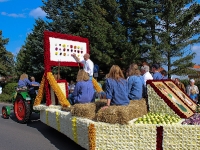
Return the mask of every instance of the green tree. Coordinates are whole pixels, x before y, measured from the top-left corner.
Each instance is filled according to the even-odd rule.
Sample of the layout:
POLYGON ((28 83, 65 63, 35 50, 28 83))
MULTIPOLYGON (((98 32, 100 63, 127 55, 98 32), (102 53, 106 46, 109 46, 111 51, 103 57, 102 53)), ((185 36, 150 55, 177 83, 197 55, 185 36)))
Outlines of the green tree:
POLYGON ((44 61, 43 36, 44 38, 43 34, 46 29, 46 23, 41 19, 39 19, 35 21, 34 29, 33 29, 32 33, 30 33, 26 39, 25 43, 20 50, 17 56, 16 60, 17 60, 16 64, 17 72, 18 76, 23 73, 25 72, 26 73, 29 75, 31 75, 35 76, 36 80, 40 80, 42 77, 44 73, 44 61))
POLYGON ((200 42, 200 35, 199 37, 200 29, 200 19, 195 18, 198 17, 200 13, 200 4, 199 4, 193 0, 178 0, 176 1, 162 1, 162 5, 161 12, 159 16, 159 27, 161 31, 159 32, 161 32, 158 38, 160 44, 159 45, 159 49, 161 52, 166 61, 165 65, 169 66, 168 67, 169 74, 186 75, 191 72, 191 70, 186 68, 194 66, 193 65, 192 60, 195 56, 195 52, 194 54, 190 49, 193 44, 200 42))
POLYGON ((2 33, 1 29, 0 32, 0 75, 8 77, 6 76, 12 76, 14 72, 14 65, 15 67, 14 60, 14 55, 10 52, 6 50, 5 45, 8 44, 9 40, 8 38, 4 39, 2 33))
POLYGON ((100 66, 100 69, 102 69, 107 72, 111 65, 114 64, 122 65, 122 61, 119 60, 122 58, 123 49, 127 48, 122 46, 126 44, 125 30, 121 24, 118 19, 118 16, 120 12, 118 8, 119 8, 119 4, 114 0, 97 1, 89 0, 85 0, 81 6, 79 7, 77 12, 75 12, 74 27, 74 33, 80 36, 86 37, 89 39, 91 56, 93 61, 100 66))
MULTIPOLYGON (((158 33, 158 29, 155 27, 158 21, 157 20, 156 16, 158 16, 157 7, 158 9, 160 5, 154 2, 155 1, 139 0, 134 0, 136 1, 128 0, 120 0, 120 6, 121 12, 122 12, 120 17, 122 21, 122 23, 126 29, 126 35, 127 39, 131 44, 125 53, 125 59, 131 59, 131 58, 136 61, 134 62, 146 61, 150 63, 159 61, 162 59, 161 54, 157 49, 158 42, 156 40, 156 36, 158 33)), ((128 61, 128 64, 130 64, 130 61, 128 61)))
MULTIPOLYGON (((23 66, 23 72, 27 71, 30 73, 35 73, 42 72, 44 68, 42 68, 43 62, 43 43, 42 45, 43 36, 42 36, 44 29, 51 31, 56 32, 81 36, 89 39, 91 58, 94 62, 100 66, 100 70, 107 73, 111 65, 115 64, 119 65, 122 69, 126 69, 130 63, 134 62, 138 63, 142 61, 146 61, 152 63, 158 62, 162 65, 167 65, 170 74, 175 73, 184 74, 188 73, 185 68, 193 65, 191 62, 195 55, 189 50, 188 46, 199 41, 199 20, 195 21, 195 17, 199 14, 199 4, 195 3, 191 0, 177 1, 176 2, 161 0, 134 0, 122 0, 118 1, 114 0, 106 0, 102 1, 96 0, 64 0, 51 0, 45 1, 43 0, 44 6, 41 7, 47 14, 48 22, 46 22, 45 27, 41 29, 41 24, 36 21, 36 24, 32 33, 28 37, 26 43, 22 49, 21 60, 25 54, 27 61, 23 60, 22 64, 26 63, 26 66, 23 66), (36 64, 40 64, 37 71, 37 66, 33 65, 37 62, 36 64), (30 56, 35 53, 34 57, 30 56)), ((65 77, 63 78, 68 78, 76 75, 77 68, 65 67, 67 68, 61 67, 60 70, 65 77)), ((57 66, 52 69, 55 74, 58 69, 57 66)))
POLYGON ((73 24, 71 23, 74 17, 74 12, 80 4, 80 0, 51 0, 45 1, 47 0, 42 0, 44 6, 40 7, 47 13, 47 19, 49 20, 48 24, 48 28, 50 31, 62 33, 69 34, 71 34, 71 28, 73 24))

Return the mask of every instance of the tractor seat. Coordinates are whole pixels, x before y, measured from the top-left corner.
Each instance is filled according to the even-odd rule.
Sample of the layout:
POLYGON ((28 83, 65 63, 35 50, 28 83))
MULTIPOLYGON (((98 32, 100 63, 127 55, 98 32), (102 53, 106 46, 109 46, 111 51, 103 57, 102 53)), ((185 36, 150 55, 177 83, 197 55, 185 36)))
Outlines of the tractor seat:
POLYGON ((17 91, 17 92, 21 92, 28 91, 27 87, 21 87, 19 88, 18 86, 17 91))

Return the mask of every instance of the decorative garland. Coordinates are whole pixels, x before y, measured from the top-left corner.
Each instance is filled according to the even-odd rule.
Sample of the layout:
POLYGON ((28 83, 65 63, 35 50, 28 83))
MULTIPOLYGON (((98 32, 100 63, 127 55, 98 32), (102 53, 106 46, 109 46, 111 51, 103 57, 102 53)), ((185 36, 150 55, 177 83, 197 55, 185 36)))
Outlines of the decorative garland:
POLYGON ((90 150, 95 150, 96 146, 96 141, 95 143, 96 139, 96 130, 94 124, 90 123, 88 129, 88 134, 89 142, 89 146, 90 150))
POLYGON ((156 142, 157 140, 156 149, 157 150, 163 150, 162 143, 163 145, 163 126, 160 126, 156 128, 157 133, 157 137, 156 142))
POLYGON ((72 129, 74 140, 77 144, 78 142, 77 129, 76 118, 77 117, 73 117, 72 122, 72 129))
POLYGON ((43 74, 42 80, 39 87, 38 93, 36 97, 34 102, 34 106, 41 104, 42 98, 43 100, 44 90, 45 81, 45 77, 43 74))
POLYGON ((57 125, 57 129, 60 133, 60 114, 57 110, 56 113, 56 121, 57 125))
MULTIPOLYGON (((48 80, 45 80, 45 88, 46 102, 47 107, 48 106, 52 104, 50 95, 49 84, 48 80)), ((45 74, 45 78, 47 75, 48 74, 45 74)))
POLYGON ((101 88, 95 78, 92 78, 92 82, 95 89, 98 93, 103 92, 102 88, 101 88))
POLYGON ((49 125, 48 112, 47 108, 45 112, 46 112, 46 124, 49 125))
POLYGON ((56 81, 51 72, 48 72, 47 74, 47 78, 49 82, 49 83, 51 86, 53 90, 58 98, 59 101, 62 106, 62 107, 66 107, 70 106, 70 103, 69 102, 65 97, 63 93, 58 85, 57 83, 56 85, 56 81))

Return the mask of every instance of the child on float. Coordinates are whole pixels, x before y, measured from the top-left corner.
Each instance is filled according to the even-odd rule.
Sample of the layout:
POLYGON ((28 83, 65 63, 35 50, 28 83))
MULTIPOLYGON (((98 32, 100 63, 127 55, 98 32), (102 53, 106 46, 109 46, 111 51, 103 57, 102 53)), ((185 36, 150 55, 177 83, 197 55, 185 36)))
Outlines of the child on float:
POLYGON ((78 103, 89 103, 94 101, 95 96, 95 92, 94 87, 92 81, 89 76, 87 72, 85 72, 82 68, 80 71, 79 69, 79 73, 78 71, 76 82, 77 81, 76 85, 74 89, 73 93, 70 93, 68 99, 71 105, 78 103))
POLYGON ((128 105, 130 101, 129 102, 128 95, 128 87, 127 80, 125 79, 122 71, 118 65, 113 65, 110 69, 110 70, 106 77, 105 86, 105 90, 107 102, 107 106, 103 107, 103 109, 104 109, 111 105, 128 105))
POLYGON ((145 86, 144 79, 137 64, 134 63, 130 65, 128 71, 129 69, 128 76, 129 74, 128 85, 128 98, 131 100, 138 100, 142 99, 145 86))

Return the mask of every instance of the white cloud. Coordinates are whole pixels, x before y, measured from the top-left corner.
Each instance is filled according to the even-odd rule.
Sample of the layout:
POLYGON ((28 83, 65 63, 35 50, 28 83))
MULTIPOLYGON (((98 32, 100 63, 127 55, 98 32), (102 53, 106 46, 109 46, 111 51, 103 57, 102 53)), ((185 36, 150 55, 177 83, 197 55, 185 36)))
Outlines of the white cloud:
POLYGON ((6 2, 10 0, 8 0, 0 0, 0 2, 6 2))
POLYGON ((10 14, 5 12, 1 12, 1 15, 12 17, 17 18, 25 18, 26 17, 25 14, 21 14, 11 13, 10 14))
POLYGON ((31 16, 35 18, 39 18, 37 17, 43 18, 47 15, 46 14, 40 7, 37 8, 32 10, 29 14, 31 16))

